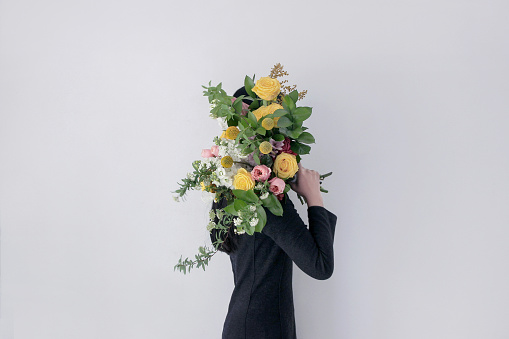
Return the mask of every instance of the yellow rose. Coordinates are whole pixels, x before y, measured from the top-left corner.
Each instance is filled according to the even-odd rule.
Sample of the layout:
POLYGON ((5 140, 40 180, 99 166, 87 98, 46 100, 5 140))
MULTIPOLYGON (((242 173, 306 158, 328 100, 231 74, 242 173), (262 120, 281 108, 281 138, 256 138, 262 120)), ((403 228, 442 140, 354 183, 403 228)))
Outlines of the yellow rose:
POLYGON ((237 172, 237 173, 234 177, 233 184, 236 190, 237 189, 244 190, 246 191, 254 188, 255 184, 255 183, 251 176, 250 172, 246 172, 248 171, 243 168, 240 168, 237 172))
POLYGON ((254 91, 261 99, 269 101, 273 100, 277 97, 280 92, 280 88, 281 86, 278 80, 268 77, 261 77, 256 83, 252 89, 253 93, 254 91))
POLYGON ((298 170, 298 166, 295 155, 283 152, 278 155, 275 160, 273 166, 273 170, 277 177, 283 179, 287 179, 293 177, 298 170))
MULTIPOLYGON (((280 105, 276 103, 272 103, 271 105, 267 106, 262 106, 252 112, 255 116, 258 122, 261 118, 269 114, 273 114, 276 110, 284 108, 280 105)), ((277 127, 277 121, 278 121, 280 117, 273 118, 275 126, 273 127, 277 127)))
MULTIPOLYGON (((284 107, 276 103, 272 103, 271 105, 267 106, 268 108, 268 113, 266 114, 273 114, 276 110, 280 109, 284 109, 282 108, 284 107)), ((275 127, 277 127, 277 123, 280 117, 277 117, 273 119, 275 124, 275 127)))

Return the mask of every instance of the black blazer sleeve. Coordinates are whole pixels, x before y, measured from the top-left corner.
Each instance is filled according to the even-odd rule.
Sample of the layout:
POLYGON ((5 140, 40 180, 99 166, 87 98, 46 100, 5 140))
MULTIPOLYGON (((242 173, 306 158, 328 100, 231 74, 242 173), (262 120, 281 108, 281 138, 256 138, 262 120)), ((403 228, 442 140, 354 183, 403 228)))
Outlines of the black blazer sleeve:
POLYGON ((323 280, 328 279, 332 275, 334 268, 334 260, 333 243, 337 219, 336 215, 332 213, 322 206, 312 206, 308 208, 309 230, 299 215, 290 199, 286 197, 286 203, 282 203, 284 212, 282 217, 276 216, 266 209, 267 217, 267 222, 262 232, 274 240, 277 245, 283 249, 286 253, 300 269, 310 276, 316 279, 323 280))

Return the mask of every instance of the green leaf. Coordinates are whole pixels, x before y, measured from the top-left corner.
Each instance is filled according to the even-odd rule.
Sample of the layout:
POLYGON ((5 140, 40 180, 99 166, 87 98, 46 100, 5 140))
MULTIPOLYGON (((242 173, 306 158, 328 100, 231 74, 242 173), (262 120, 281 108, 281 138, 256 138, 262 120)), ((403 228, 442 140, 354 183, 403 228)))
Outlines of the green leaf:
POLYGON ((234 207, 237 212, 242 209, 246 207, 247 205, 247 203, 241 199, 235 199, 234 203, 234 207))
POLYGON ((250 111, 248 111, 248 119, 255 124, 251 126, 256 126, 257 124, 257 120, 255 115, 250 111))
POLYGON ((292 141, 291 144, 291 150, 296 153, 300 155, 307 154, 309 154, 311 147, 307 145, 300 143, 296 141, 292 141))
POLYGON ((235 211, 234 203, 235 201, 231 203, 224 208, 224 211, 230 214, 237 215, 238 215, 236 209, 235 211))
POLYGON ((292 123, 288 117, 284 116, 280 118, 277 123, 277 128, 283 127, 287 127, 292 125, 292 123))
POLYGON ((283 98, 283 104, 287 104, 285 105, 289 108, 288 110, 293 113, 293 112, 296 108, 295 102, 292 99, 289 95, 288 95, 283 98))
POLYGON ((244 82, 244 84, 246 91, 249 95, 250 97, 255 98, 256 98, 256 95, 253 91, 252 93, 252 89, 255 85, 254 81, 250 77, 246 75, 244 82))
POLYGON ((280 216, 284 215, 283 214, 283 209, 280 202, 275 195, 271 194, 268 195, 270 196, 265 199, 261 200, 263 205, 264 206, 269 209, 269 211, 275 215, 280 216))
POLYGON ((259 126, 256 130, 256 134, 257 133, 261 135, 265 135, 266 133, 266 132, 265 128, 264 128, 260 126, 260 128, 259 126))
POLYGON ((254 160, 257 165, 260 165, 260 159, 258 155, 258 150, 255 150, 253 154, 253 156, 254 160))
POLYGON ((272 157, 269 155, 263 154, 260 159, 260 164, 266 165, 267 167, 272 168, 273 162, 272 157))
POLYGON ((303 132, 298 138, 297 140, 300 142, 304 143, 309 144, 315 143, 315 138, 308 132, 303 132))
POLYGON ((233 116, 232 118, 228 119, 227 118, 227 122, 228 126, 238 126, 238 120, 237 116, 233 116))
POLYGON ((296 121, 301 122, 305 121, 307 119, 311 116, 312 110, 312 108, 308 107, 299 107, 295 109, 295 110, 292 114, 296 121))
POLYGON ((288 136, 289 136, 294 139, 298 139, 302 132, 303 132, 301 127, 298 127, 292 130, 288 130, 288 136))
POLYGON ((239 96, 234 102, 232 105, 237 113, 240 114, 242 110, 242 98, 245 96, 239 96))
POLYGON ((281 204, 279 200, 278 200, 276 196, 272 195, 273 198, 274 196, 275 201, 274 206, 268 208, 271 213, 277 216, 282 216, 283 214, 283 209, 281 204))
POLYGON ((268 116, 273 118, 277 117, 281 117, 288 114, 289 112, 283 109, 279 109, 277 110, 273 113, 268 115, 268 116))
POLYGON ((235 189, 231 191, 236 197, 250 203, 256 203, 259 199, 257 195, 255 194, 253 190, 246 190, 248 191, 235 189))
POLYGON ((298 92, 299 91, 295 90, 290 93, 287 95, 296 103, 298 100, 298 92))
POLYGON ((257 100, 253 100, 253 101, 249 106, 249 110, 257 110, 255 109, 259 108, 260 104, 259 106, 259 101, 257 100))
POLYGON ((285 138, 285 136, 281 134, 276 134, 272 137, 275 141, 279 141, 279 142, 284 140, 285 138))
POLYGON ((291 188, 290 184, 286 184, 285 186, 284 193, 285 193, 289 192, 291 188))
POLYGON ((257 210, 256 210, 259 221, 257 225, 255 227, 255 231, 260 233, 266 224, 267 218, 266 213, 263 207, 261 206, 257 206, 257 210))

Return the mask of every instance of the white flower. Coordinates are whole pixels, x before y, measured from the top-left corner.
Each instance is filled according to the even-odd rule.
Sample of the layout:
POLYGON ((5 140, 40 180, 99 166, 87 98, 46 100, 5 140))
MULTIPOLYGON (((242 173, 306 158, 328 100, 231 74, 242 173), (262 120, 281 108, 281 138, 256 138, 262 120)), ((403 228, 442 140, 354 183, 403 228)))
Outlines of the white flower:
POLYGON ((258 224, 259 220, 259 219, 255 217, 251 219, 250 224, 252 226, 256 226, 258 224))
POLYGON ((179 201, 179 196, 173 196, 174 201, 179 202, 180 200, 179 201))
POLYGON ((261 190, 264 186, 262 183, 258 183, 257 185, 256 183, 255 189, 261 190))
POLYGON ((226 130, 228 127, 228 125, 225 117, 219 117, 216 119, 221 129, 222 130, 226 130))
POLYGON ((234 233, 237 234, 243 234, 247 232, 244 230, 238 231, 240 230, 234 229, 234 233))
POLYGON ((215 228, 216 224, 212 221, 210 222, 209 223, 206 228, 207 228, 207 229, 210 233, 212 229, 215 228))
POLYGON ((270 193, 266 192, 264 193, 260 196, 260 200, 261 198, 262 200, 268 198, 269 194, 270 193))
POLYGON ((254 205, 250 205, 249 208, 251 212, 255 212, 256 210, 256 206, 254 205))
POLYGON ((238 226, 242 223, 242 219, 240 218, 236 218, 232 221, 234 221, 234 225, 237 226, 238 226))

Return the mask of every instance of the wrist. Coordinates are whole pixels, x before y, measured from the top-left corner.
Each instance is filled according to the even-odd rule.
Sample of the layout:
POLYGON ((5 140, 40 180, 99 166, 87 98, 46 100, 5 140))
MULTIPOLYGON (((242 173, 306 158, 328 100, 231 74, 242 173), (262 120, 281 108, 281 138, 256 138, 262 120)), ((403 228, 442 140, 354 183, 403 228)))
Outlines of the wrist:
POLYGON ((323 202, 323 199, 320 194, 319 196, 307 197, 306 198, 306 202, 308 206, 308 207, 315 206, 319 206, 323 207, 324 206, 323 202))

